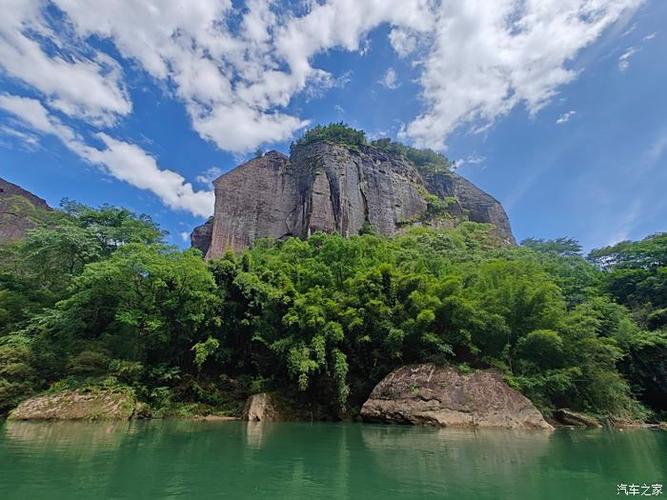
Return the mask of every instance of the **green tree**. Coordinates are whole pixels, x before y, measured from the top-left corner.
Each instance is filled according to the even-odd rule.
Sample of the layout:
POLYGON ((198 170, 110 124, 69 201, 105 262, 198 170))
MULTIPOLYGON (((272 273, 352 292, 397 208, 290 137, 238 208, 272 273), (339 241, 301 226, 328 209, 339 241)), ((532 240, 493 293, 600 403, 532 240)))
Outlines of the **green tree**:
POLYGON ((301 138, 291 145, 291 151, 295 146, 303 146, 317 142, 323 141, 350 146, 355 148, 366 144, 366 137, 364 131, 355 129, 342 122, 338 122, 323 126, 318 125, 306 131, 301 138))
POLYGON ((665 340, 667 329, 667 233, 659 233, 635 242, 625 241, 612 246, 594 250, 589 255, 589 259, 603 270, 601 288, 621 304, 629 308, 641 327, 650 331, 637 333, 620 338, 625 354, 619 365, 629 381, 634 393, 643 401, 659 412, 667 412, 667 347, 665 340))
POLYGON ((41 353, 40 368, 47 371, 46 376, 65 375, 69 361, 79 359, 82 351, 107 351, 113 358, 140 362, 146 365, 166 363, 189 371, 195 366, 192 346, 208 338, 210 329, 215 327, 215 309, 218 303, 212 276, 196 251, 177 252, 158 246, 147 246, 131 243, 117 250, 109 259, 87 265, 82 274, 74 279, 70 294, 43 317, 39 317, 27 327, 27 332, 34 336, 41 353))
POLYGON ((151 245, 162 241, 163 234, 148 216, 137 216, 125 209, 109 206, 94 209, 66 200, 62 203, 63 210, 47 213, 44 225, 33 230, 21 241, 0 247, 0 317, 5 316, 8 322, 0 323, 0 333, 10 331, 31 315, 63 298, 74 278, 81 273, 87 264, 107 258, 118 249, 130 243, 151 245))

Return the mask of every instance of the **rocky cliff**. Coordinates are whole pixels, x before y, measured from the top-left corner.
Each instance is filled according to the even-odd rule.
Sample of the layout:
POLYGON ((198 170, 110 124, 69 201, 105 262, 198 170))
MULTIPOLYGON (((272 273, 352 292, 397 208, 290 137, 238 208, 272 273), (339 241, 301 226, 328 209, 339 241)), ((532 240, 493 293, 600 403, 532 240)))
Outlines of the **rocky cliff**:
POLYGON ((401 232, 405 227, 417 224, 439 227, 450 227, 464 220, 493 224, 498 238, 507 245, 514 242, 507 216, 499 202, 454 172, 420 174, 413 164, 400 154, 389 153, 372 146, 347 146, 323 142, 294 147, 290 158, 274 150, 239 166, 214 181, 216 198, 214 217, 193 232, 193 246, 202 249, 208 258, 218 257, 228 250, 236 251, 248 247, 257 238, 284 238, 290 236, 306 237, 315 231, 336 232, 345 236, 357 235, 366 226, 381 234, 391 236, 401 232))
POLYGON ((212 233, 213 221, 214 217, 210 217, 207 222, 195 228, 192 232, 190 236, 191 240, 191 247, 198 249, 205 255, 210 247, 212 233))
POLYGON ((50 209, 46 202, 42 199, 14 184, 0 178, 0 244, 23 237, 27 231, 37 226, 45 211, 50 209))

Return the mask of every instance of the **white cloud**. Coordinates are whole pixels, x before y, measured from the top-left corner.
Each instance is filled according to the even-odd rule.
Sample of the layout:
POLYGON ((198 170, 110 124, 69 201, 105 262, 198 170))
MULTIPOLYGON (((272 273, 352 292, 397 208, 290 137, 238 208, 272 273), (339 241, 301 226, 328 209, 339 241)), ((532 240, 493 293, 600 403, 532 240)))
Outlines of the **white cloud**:
POLYGON ((55 4, 66 13, 78 35, 83 38, 94 34, 112 40, 123 55, 136 61, 154 77, 174 85, 176 95, 184 102, 194 128, 202 137, 215 143, 222 149, 238 152, 246 151, 262 143, 287 140, 297 130, 307 125, 307 121, 282 111, 294 94, 312 87, 338 85, 340 81, 326 72, 311 66, 310 57, 335 46, 354 51, 363 48, 363 38, 368 31, 385 22, 422 31, 431 24, 427 0, 374 0, 363 2, 352 0, 331 0, 323 5, 312 3, 306 14, 299 17, 287 12, 273 1, 249 0, 236 32, 230 31, 227 21, 233 14, 231 1, 193 0, 186 3, 176 0, 159 0, 99 2, 95 0, 54 0, 55 4))
POLYGON ((155 158, 136 145, 115 139, 104 133, 97 133, 96 137, 105 145, 101 149, 92 146, 86 142, 75 132, 55 117, 37 100, 3 93, 0 97, 0 109, 17 117, 34 131, 57 136, 66 147, 86 161, 100 167, 109 174, 138 188, 150 191, 157 195, 164 204, 172 208, 186 210, 197 216, 208 216, 213 212, 213 191, 194 191, 193 187, 179 174, 170 170, 160 169, 155 158))
POLYGON ((313 87, 338 85, 341 81, 321 69, 312 67, 310 60, 316 54, 335 47, 358 51, 365 47, 364 37, 372 29, 383 23, 405 28, 415 33, 427 31, 432 25, 428 0, 331 0, 322 4, 311 2, 305 15, 296 16, 274 1, 249 0, 240 21, 238 31, 230 31, 227 21, 233 13, 231 1, 193 0, 186 3, 179 0, 121 0, 106 2, 94 0, 53 0, 66 13, 78 35, 84 38, 93 34, 110 39, 124 56, 135 60, 154 77, 174 85, 176 95, 184 102, 194 128, 204 138, 213 141, 222 149, 238 152, 246 151, 264 142, 284 141, 309 122, 282 111, 295 94, 313 87))
POLYGON ((398 83, 397 78, 397 73, 393 68, 389 68, 382 77, 379 81, 379 83, 388 89, 394 89, 398 88, 400 84, 398 83))
MULTIPOLYGON (((287 108, 295 94, 315 95, 350 78, 349 73, 334 75, 314 66, 314 57, 332 49, 363 52, 368 45, 367 33, 381 25, 389 25, 389 43, 401 58, 419 53, 419 60, 412 61, 421 72, 423 112, 403 129, 402 137, 419 145, 442 149, 449 133, 465 124, 482 131, 520 103, 535 114, 577 74, 569 65, 580 50, 594 42, 606 28, 632 11, 643 0, 496 0, 490 8, 488 0, 445 1, 425 0, 338 0, 295 2, 290 8, 278 0, 247 0, 245 9, 232 4, 232 0, 48 0, 4 0, 0 29, 0 65, 6 74, 34 88, 46 106, 98 126, 111 125, 133 109, 120 66, 111 56, 87 43, 91 37, 113 43, 120 55, 148 73, 184 105, 195 132, 224 150, 243 153, 261 144, 286 140, 309 122, 287 108), (63 14, 53 17, 45 6, 54 4, 63 14)), ((395 70, 388 70, 383 81, 390 88, 397 85, 395 70)))
POLYGON ((100 133, 96 136, 102 141, 105 147, 101 149, 86 147, 80 153, 86 160, 94 164, 104 167, 107 172, 117 179, 122 180, 138 188, 150 191, 157 195, 165 205, 171 208, 186 210, 197 216, 210 216, 213 212, 213 193, 209 191, 195 191, 192 186, 179 174, 173 171, 165 169, 160 169, 155 158, 136 145, 115 139, 104 133, 100 133))
POLYGON ((416 50, 418 41, 417 34, 406 29, 399 28, 395 28, 390 31, 389 37, 390 43, 395 52, 401 57, 406 57, 416 50))
POLYGON ((32 151, 38 149, 40 144, 39 137, 30 133, 7 126, 3 125, 0 128, 0 136, 14 140, 25 147, 26 150, 32 151))
POLYGON ((180 236, 184 243, 185 242, 190 242, 190 233, 186 232, 182 232, 181 231, 180 236))
POLYGON ((208 186, 216 179, 222 174, 222 170, 218 167, 214 166, 208 169, 203 173, 196 177, 196 181, 200 183, 208 186))
MULTIPOLYGON (((630 66, 630 60, 635 54, 641 50, 641 46, 630 46, 619 56, 618 61, 618 67, 620 71, 624 72, 628 70, 630 66)), ((657 35, 657 31, 643 37, 642 38, 641 42, 647 42, 653 40, 657 35)))
POLYGON ((627 29, 623 32, 622 31, 621 37, 625 37, 629 35, 635 31, 636 29, 636 24, 633 24, 627 29))
POLYGON ((28 126, 38 132, 54 135, 66 143, 73 141, 78 140, 77 135, 72 129, 64 125, 58 120, 51 116, 48 111, 39 101, 34 99, 6 94, 0 94, 0 109, 1 109, 19 118, 28 126))
POLYGON ((629 68, 630 64, 630 60, 633 55, 639 51, 639 48, 631 46, 618 58, 618 67, 620 71, 624 72, 629 68))
POLYGON ((458 169, 465 165, 469 165, 473 166, 478 165, 482 165, 486 162, 486 157, 482 155, 476 154, 478 153, 474 153, 468 156, 454 161, 454 167, 458 169))
POLYGON ((572 110, 570 110, 560 115, 557 119, 555 123, 560 125, 561 124, 567 123, 576 113, 576 111, 572 110))
POLYGON ((605 29, 626 13, 640 4, 641 0, 612 0, 604 2, 596 0, 496 0, 491 9, 487 0, 467 0, 463 2, 443 2, 435 15, 435 38, 430 52, 424 62, 424 70, 420 80, 423 88, 424 112, 408 125, 403 133, 404 137, 413 139, 418 145, 441 149, 448 134, 464 124, 491 123, 497 118, 506 114, 518 104, 524 104, 531 113, 536 113, 557 93, 559 88, 575 78, 577 74, 567 66, 581 49, 595 41, 605 29))
POLYGON ((194 128, 201 136, 214 142, 222 149, 238 152, 244 152, 262 143, 269 142, 283 141, 289 139, 295 131, 307 125, 308 121, 302 121, 294 117, 280 113, 268 114, 244 105, 237 105, 221 106, 211 109, 194 105, 190 111, 193 121, 194 128))
POLYGON ((123 84, 120 68, 112 58, 101 52, 86 53, 73 48, 66 58, 59 50, 49 55, 36 39, 35 33, 54 42, 59 49, 62 45, 58 35, 47 24, 41 9, 43 2, 36 0, 4 0, 0 20, 0 69, 7 75, 28 84, 47 98, 51 106, 71 116, 85 119, 97 125, 108 125, 114 123, 118 117, 130 113, 132 106, 123 84))

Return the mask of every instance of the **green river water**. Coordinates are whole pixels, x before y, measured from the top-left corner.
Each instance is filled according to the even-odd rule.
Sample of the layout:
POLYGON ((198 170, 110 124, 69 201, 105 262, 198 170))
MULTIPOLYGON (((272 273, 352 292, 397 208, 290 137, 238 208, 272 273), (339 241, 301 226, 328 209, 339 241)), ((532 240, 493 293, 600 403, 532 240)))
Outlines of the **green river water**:
MULTIPOLYGON (((123 423, 0 423, 0 499, 207 498, 304 498, 410 499, 415 498, 487 499, 578 499, 617 498, 617 484, 661 484, 667 480, 667 432, 647 430, 612 431, 558 430, 554 432, 470 431, 366 424, 201 422, 185 421, 150 421, 123 423)), ((666 492, 652 498, 667 498, 666 492)))

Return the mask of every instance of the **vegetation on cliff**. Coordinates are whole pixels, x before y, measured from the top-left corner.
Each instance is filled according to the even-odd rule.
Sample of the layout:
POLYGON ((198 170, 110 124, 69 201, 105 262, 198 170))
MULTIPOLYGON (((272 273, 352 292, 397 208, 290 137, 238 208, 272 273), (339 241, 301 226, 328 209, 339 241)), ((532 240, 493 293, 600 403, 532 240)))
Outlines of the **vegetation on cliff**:
POLYGON ((454 165, 441 153, 428 149, 419 149, 393 141, 389 138, 382 138, 368 142, 364 131, 350 127, 342 122, 322 126, 318 125, 306 131, 303 136, 293 143, 291 147, 306 145, 322 141, 343 145, 357 150, 360 146, 369 146, 391 154, 402 156, 407 160, 414 164, 418 171, 425 173, 438 173, 450 171, 454 165))
POLYGON ((417 169, 423 173, 440 173, 450 171, 453 167, 453 163, 449 160, 441 153, 428 149, 420 149, 405 145, 401 143, 393 141, 389 138, 382 138, 370 142, 371 146, 390 153, 401 155, 414 164, 417 169))
POLYGON ((426 361, 447 362, 467 368, 497 367, 513 385, 547 411, 561 407, 619 416, 644 415, 639 401, 664 412, 665 364, 665 325, 660 319, 665 305, 667 239, 662 235, 593 252, 591 262, 583 257, 577 242, 529 240, 522 247, 498 247, 489 226, 467 223, 450 230, 436 231, 417 228, 395 239, 366 234, 348 239, 318 233, 307 240, 261 241, 245 252, 205 263, 198 250, 179 251, 164 244, 161 230, 149 219, 110 206, 96 210, 68 202, 45 227, 32 231, 25 239, 0 248, 0 410, 6 411, 30 394, 53 387, 73 389, 88 384, 128 386, 160 412, 199 405, 238 411, 238 402, 249 393, 277 389, 334 411, 357 411, 378 381, 401 364, 426 361))
POLYGON ((317 142, 324 141, 354 147, 362 146, 367 144, 366 134, 363 130, 351 128, 342 122, 337 123, 332 123, 328 125, 318 125, 308 130, 298 139, 291 145, 292 150, 296 146, 303 146, 317 142))

